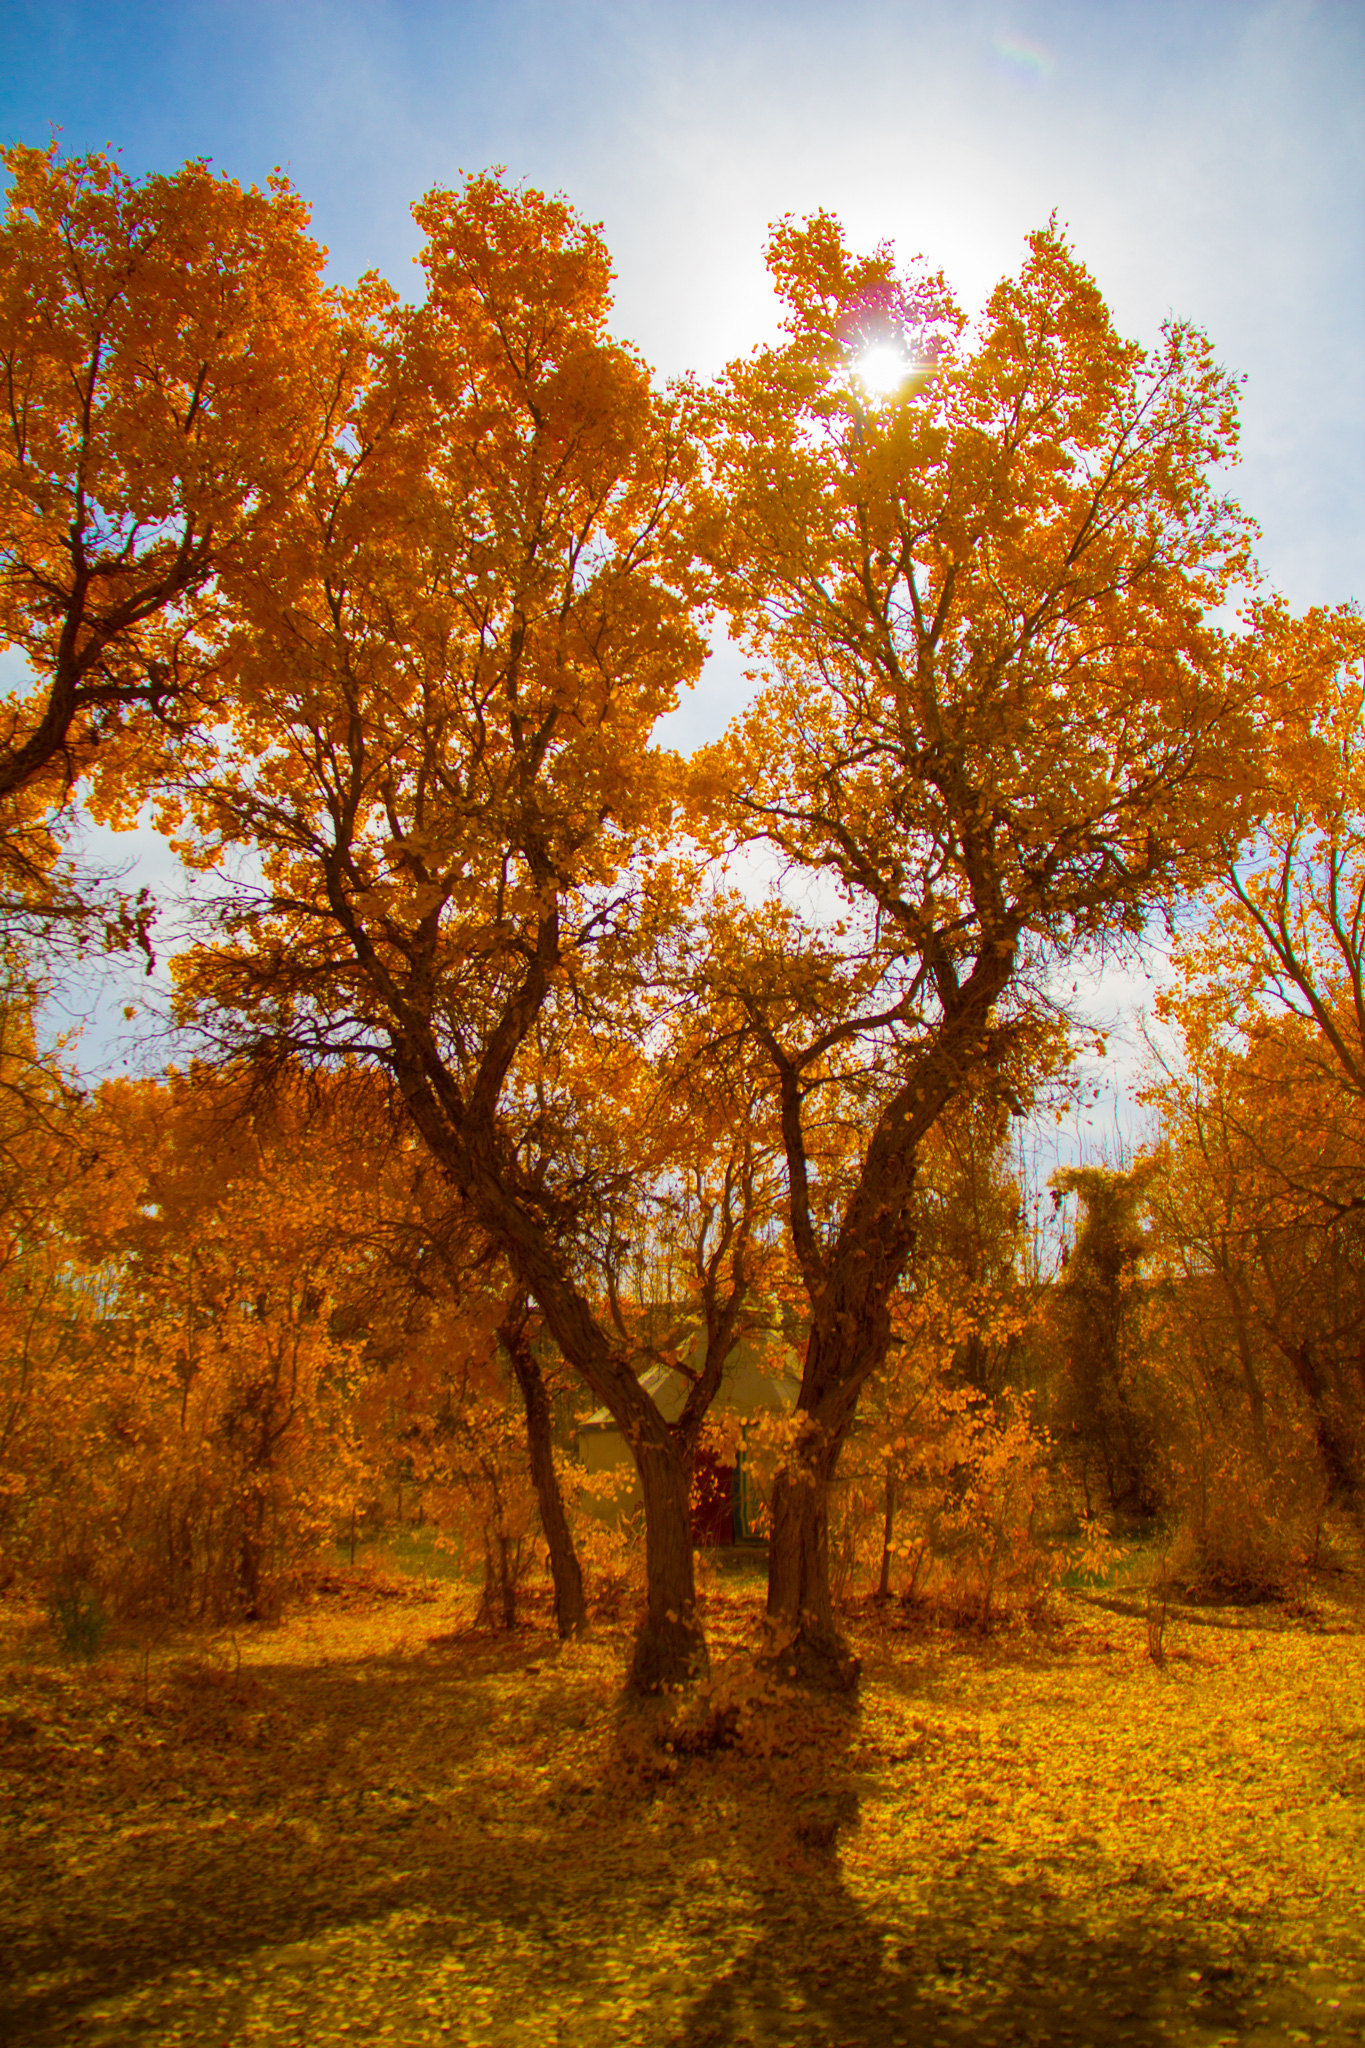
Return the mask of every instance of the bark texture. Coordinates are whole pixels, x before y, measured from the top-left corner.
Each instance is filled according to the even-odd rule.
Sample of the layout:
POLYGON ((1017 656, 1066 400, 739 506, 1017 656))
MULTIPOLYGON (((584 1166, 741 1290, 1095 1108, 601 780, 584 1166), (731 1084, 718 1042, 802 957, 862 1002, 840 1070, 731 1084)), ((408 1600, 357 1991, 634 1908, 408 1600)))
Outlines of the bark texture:
POLYGON ((767 1609, 768 1657, 776 1670, 801 1683, 835 1691, 851 1691, 857 1684, 860 1665, 836 1627, 829 1578, 828 1541, 828 1491, 837 1451, 817 1421, 808 1420, 787 1463, 775 1477, 772 1498, 767 1609))
POLYGON ((636 1452, 645 1505, 646 1527, 647 1605, 636 1639, 630 1678, 632 1690, 648 1693, 693 1683, 707 1674, 708 1659, 704 1636, 697 1617, 690 1507, 691 1460, 674 1441, 664 1447, 645 1443, 636 1452))

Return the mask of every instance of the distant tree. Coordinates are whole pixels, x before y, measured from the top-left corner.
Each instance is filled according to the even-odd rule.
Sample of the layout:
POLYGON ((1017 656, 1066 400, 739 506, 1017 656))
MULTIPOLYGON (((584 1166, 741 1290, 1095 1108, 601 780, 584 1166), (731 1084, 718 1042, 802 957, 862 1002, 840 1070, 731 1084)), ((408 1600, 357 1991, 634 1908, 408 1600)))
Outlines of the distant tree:
POLYGON ((1327 1493, 1351 1503, 1365 1485, 1365 1352, 1361 1345, 1365 1147, 1365 620, 1346 607, 1306 622, 1313 660, 1284 701, 1273 746, 1260 761, 1256 831, 1221 839, 1219 869, 1173 952, 1177 976, 1159 1006, 1179 1031, 1183 1056, 1155 1074, 1151 1091, 1169 1157, 1159 1205, 1163 1235, 1183 1280, 1181 1325, 1203 1403, 1228 1442, 1227 1469, 1215 1478, 1229 1506, 1221 1539, 1201 1481, 1192 1511, 1202 1549, 1221 1571, 1256 1576, 1255 1551, 1288 1555, 1327 1493), (1283 1523, 1278 1541, 1265 1528, 1266 1515, 1283 1523))
POLYGON ((1171 1280, 1158 1325, 1164 1377, 1178 1400, 1179 1440, 1170 1447, 1189 1566, 1200 1578, 1248 1593, 1280 1590, 1314 1548, 1326 1506, 1358 1507, 1365 1484, 1365 1240, 1365 1119, 1352 1092, 1342 1087, 1310 1021, 1281 1015, 1252 1020, 1239 1043, 1219 1037, 1190 1042, 1151 1086, 1150 1100, 1160 1123, 1162 1173, 1152 1186, 1156 1252, 1171 1280))
POLYGON ((367 1254, 373 1224, 372 1188, 298 1094, 259 1101, 244 1074, 197 1071, 160 1081, 113 1082, 73 1110, 65 1159, 44 1190, 50 1221, 50 1360, 36 1410, 21 1436, 28 1570, 39 1583, 70 1577, 95 1587, 111 1611, 255 1618, 274 1608, 291 1577, 354 1502, 359 1470, 350 1417, 361 1366, 356 1348, 335 1332, 332 1313, 367 1254))
POLYGON ((1158 1446, 1143 1382, 1152 1376, 1143 1348, 1147 1284, 1143 1269, 1152 1247, 1142 1215, 1157 1165, 1147 1160, 1129 1170, 1081 1167, 1059 1171, 1050 1183, 1059 1199, 1071 1194, 1079 1199, 1080 1215, 1065 1269, 1053 1292, 1049 1321, 1056 1354, 1051 1417, 1053 1427, 1079 1469, 1087 1503, 1135 1518, 1149 1517, 1159 1505, 1158 1446), (1103 1486, 1101 1502, 1093 1502, 1092 1491, 1097 1481, 1103 1486))

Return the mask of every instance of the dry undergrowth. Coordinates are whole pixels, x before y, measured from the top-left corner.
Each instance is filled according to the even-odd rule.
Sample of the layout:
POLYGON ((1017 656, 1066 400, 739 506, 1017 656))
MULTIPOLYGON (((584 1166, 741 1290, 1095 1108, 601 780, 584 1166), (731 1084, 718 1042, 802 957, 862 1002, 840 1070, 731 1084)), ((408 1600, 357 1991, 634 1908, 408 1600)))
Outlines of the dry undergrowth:
POLYGON ((2 1902, 10 1976, 0 2023, 5 2048, 52 2043, 317 2043, 370 2038, 417 2044, 789 2044, 1348 2041, 1365 2038, 1365 1635, 1352 1606, 1327 1605, 1317 1620, 1258 1611, 1169 1619, 1162 1669, 1147 1658, 1144 1616, 1072 1603, 1052 1633, 996 1643, 857 1621, 865 1679, 858 1708, 767 1694, 746 1675, 755 1599, 712 1592, 708 1623, 717 1663, 714 1693, 672 1714, 628 1712, 620 1703, 621 1631, 561 1650, 543 1624, 502 1639, 474 1633, 457 1593, 344 1581, 278 1628, 115 1651, 87 1672, 40 1653, 31 1619, 11 1611, 0 1653, 0 1760, 8 1807, 2 1902))

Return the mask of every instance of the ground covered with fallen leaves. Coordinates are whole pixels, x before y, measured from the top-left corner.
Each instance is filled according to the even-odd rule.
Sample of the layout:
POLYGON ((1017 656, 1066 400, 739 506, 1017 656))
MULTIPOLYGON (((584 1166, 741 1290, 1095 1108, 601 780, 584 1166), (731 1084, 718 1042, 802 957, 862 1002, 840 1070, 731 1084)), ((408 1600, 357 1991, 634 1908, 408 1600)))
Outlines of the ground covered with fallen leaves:
POLYGON ((761 1592, 755 1581, 713 1586, 708 1603, 717 1692, 659 1719, 623 1705, 624 1627, 560 1649, 543 1620, 507 1638, 472 1631, 464 1589, 342 1573, 280 1627, 108 1653, 88 1669, 61 1661, 22 1608, 0 1606, 0 1767, 6 1807, 0 1881, 0 2042, 39 2044, 325 2044, 353 2040, 554 2048, 556 2044, 891 2044, 1343 2042, 1365 2040, 1365 1628, 1358 1598, 1317 1586, 1307 1612, 1199 1610, 1173 1616, 1158 1669, 1136 1599, 1064 1600, 1050 1630, 986 1639, 866 1614, 851 1624, 865 1672, 857 1705, 756 1691, 744 1675, 761 1592))

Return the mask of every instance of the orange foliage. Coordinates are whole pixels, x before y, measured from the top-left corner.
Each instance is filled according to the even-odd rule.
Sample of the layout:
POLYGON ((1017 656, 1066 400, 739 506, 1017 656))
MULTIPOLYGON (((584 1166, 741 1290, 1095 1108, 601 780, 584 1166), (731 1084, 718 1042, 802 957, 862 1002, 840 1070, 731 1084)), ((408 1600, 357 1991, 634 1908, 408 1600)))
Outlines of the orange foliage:
POLYGON ((305 236, 307 209, 278 174, 264 193, 213 175, 203 162, 134 182, 106 157, 57 158, 55 147, 5 151, 10 179, 0 243, 0 637, 23 650, 38 677, 32 699, 8 705, 0 736, 0 796, 8 801, 36 781, 49 801, 61 799, 78 772, 94 773, 94 807, 101 815, 129 817, 166 763, 165 737, 212 703, 217 572, 257 542, 309 464, 328 400, 312 379, 319 335, 331 316, 320 278, 323 252, 305 236))
MULTIPOLYGON (((1066 1056, 1047 978, 1078 946, 1134 940, 1153 909, 1222 874, 1176 1002, 1224 1123, 1216 1161, 1188 1092, 1170 1094, 1169 1258, 1187 1262, 1141 1369, 1175 1387, 1189 1360, 1171 1333, 1219 1288, 1227 1326, 1180 1398, 1202 1429, 1235 1361, 1255 1459, 1318 1460, 1338 1485, 1359 1475, 1346 1318, 1304 1334, 1298 1275, 1351 1296, 1365 1013, 1365 839, 1360 826, 1360 621, 1255 601, 1250 525, 1217 484, 1236 447, 1235 391, 1196 329, 1173 322, 1150 351, 1119 337, 1094 281, 1051 223, 970 328, 942 277, 852 253, 829 215, 777 225, 769 248, 785 329, 713 386, 659 389, 636 351, 611 339, 608 252, 566 201, 484 174, 421 202, 426 297, 409 306, 377 278, 329 295, 300 201, 280 179, 247 193, 200 165, 135 183, 105 160, 16 149, 1 248, 0 628, 40 677, 0 734, 0 854, 16 902, 52 906, 57 804, 84 773, 96 816, 127 824, 149 793, 187 863, 239 877, 175 970, 179 1018, 229 1064, 106 1089, 79 1112, 49 1075, 13 1127, 22 1195, 5 1243, 7 1525, 54 1574, 185 1611, 260 1612, 326 1527, 399 1467, 487 1561, 489 1598, 506 1618, 534 1532, 507 1363, 527 1392, 553 1353, 610 1413, 636 1457, 644 1500, 648 1606, 636 1677, 657 1686, 700 1668, 688 1508, 694 1457, 724 1364, 743 1337, 806 1343, 799 1419, 771 1427, 774 1626, 837 1661, 827 1540, 849 1571, 933 1552, 985 1620, 1005 1588, 1041 1582, 1037 1534, 1055 1461, 1011 1363, 1031 1312, 1010 1249, 987 1271, 949 1256, 933 1180, 967 1103, 997 1131, 1066 1056), (649 738, 703 659, 706 605, 723 606, 765 678, 756 703, 688 769, 649 738), (1292 1087, 1315 1118, 1290 1144, 1312 1185, 1273 1176, 1292 1087), (664 1361, 688 1383, 682 1414, 667 1420, 639 1376, 664 1361), (900 386, 880 391, 860 365, 864 348, 905 357, 900 386), (1331 1234, 1332 1261, 1308 1255, 1310 1209, 1331 1234), (266 1102, 250 1076, 293 1074, 266 1102)), ((1242 1462, 1204 1459, 1180 1485, 1248 1491, 1242 1462)), ((553 1467, 543 1400, 536 1499, 553 1467)))
POLYGON ((263 1613, 355 1497, 360 1475, 349 1411, 361 1369, 356 1347, 334 1333, 333 1314, 363 1255, 372 1202, 343 1153, 310 1130, 307 1107, 297 1102, 253 1103, 246 1077, 196 1070, 158 1082, 107 1083, 81 1120, 82 1167, 64 1202, 66 1280, 88 1369, 43 1475, 48 1527, 30 1530, 49 1578, 90 1584, 121 1611, 225 1615, 263 1613))

